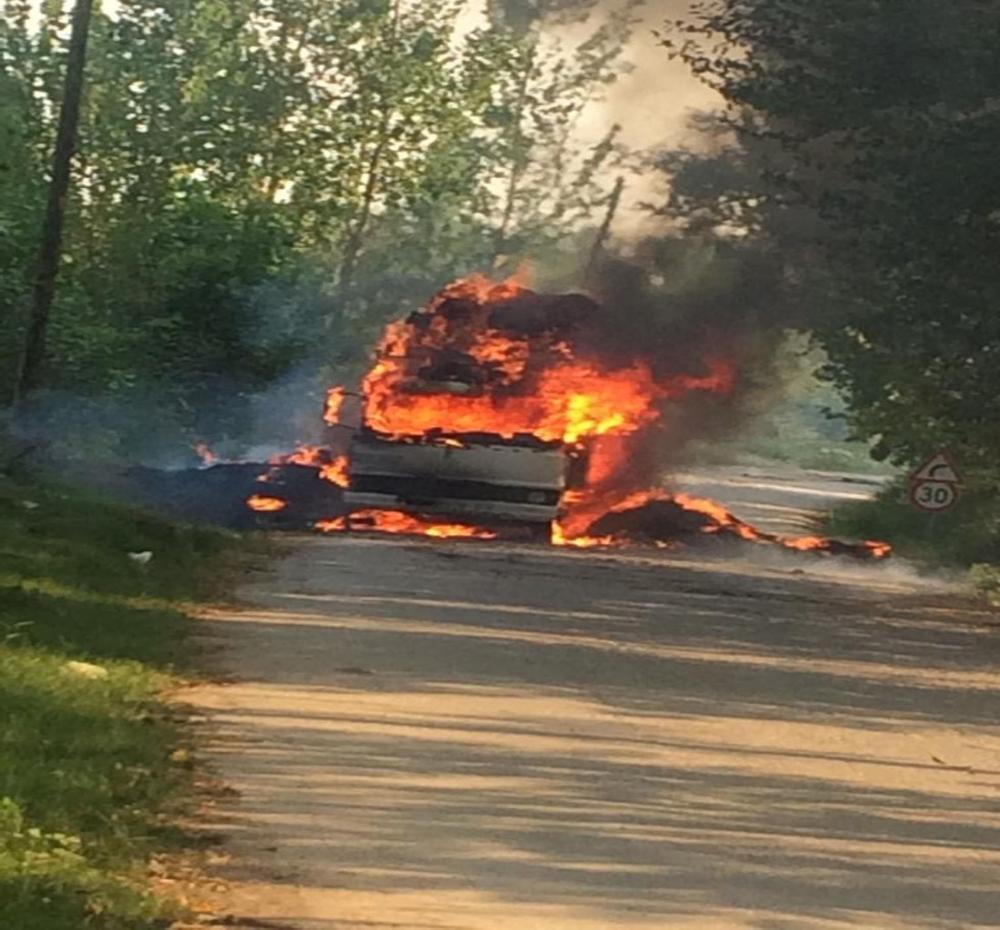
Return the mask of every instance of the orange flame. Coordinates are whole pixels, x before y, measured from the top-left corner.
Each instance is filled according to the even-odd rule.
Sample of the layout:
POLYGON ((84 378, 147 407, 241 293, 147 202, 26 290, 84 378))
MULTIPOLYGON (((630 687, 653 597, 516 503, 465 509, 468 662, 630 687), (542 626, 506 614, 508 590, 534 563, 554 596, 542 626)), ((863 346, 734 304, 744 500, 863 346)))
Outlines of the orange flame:
POLYGON ((247 498, 246 505, 252 510, 259 512, 275 512, 283 510, 288 506, 286 501, 280 498, 254 494, 247 498))
POLYGON ((664 489, 649 489, 640 491, 624 492, 614 485, 615 467, 618 463, 615 452, 610 453, 603 445, 597 445, 592 454, 588 477, 599 471, 607 470, 611 473, 595 482, 596 486, 572 492, 566 495, 567 512, 557 523, 557 531, 554 535, 554 542, 558 545, 575 545, 574 539, 584 540, 580 547, 592 547, 611 544, 606 538, 588 536, 587 528, 605 514, 622 512, 640 507, 654 500, 669 499, 669 494, 664 489), (596 466, 594 452, 598 456, 596 466))
POLYGON ((340 455, 327 464, 320 467, 320 477, 325 480, 344 488, 349 487, 349 458, 345 455, 340 455))
POLYGON ((604 369, 596 362, 562 361, 540 373, 535 389, 527 394, 406 393, 407 374, 402 363, 386 359, 376 364, 365 380, 367 424, 380 432, 397 436, 416 436, 444 428, 450 433, 490 433, 510 438, 518 434, 530 434, 543 441, 575 443, 582 439, 612 433, 631 433, 654 421, 658 415, 653 403, 665 394, 654 384, 648 365, 641 363, 615 371, 604 369))
POLYGON ((707 527, 705 532, 718 532, 724 529, 731 531, 742 538, 751 541, 759 541, 765 539, 764 535, 748 524, 740 520, 721 504, 712 500, 679 493, 673 497, 674 501, 686 509, 701 513, 713 519, 716 525, 707 527))
POLYGON ((311 445, 302 445, 293 453, 271 457, 268 463, 272 465, 282 465, 295 464, 316 467, 322 467, 326 460, 326 452, 322 447, 311 445))
POLYGON ((582 548, 584 549, 622 545, 622 541, 618 540, 613 536, 599 536, 580 535, 572 536, 568 535, 562 522, 556 521, 553 525, 551 540, 551 544, 556 546, 582 548))
POLYGON ((820 550, 826 548, 829 544, 829 540, 819 537, 801 537, 797 538, 790 538, 781 540, 782 544, 787 548, 799 551, 807 551, 820 550))
POLYGON ((341 386, 335 386, 327 392, 324 415, 325 422, 330 425, 335 425, 340 423, 340 417, 342 408, 347 396, 346 390, 341 386))
MULTIPOLYGON (((447 286, 422 312, 389 324, 384 330, 373 366, 363 380, 364 418, 368 427, 392 437, 425 437, 436 432, 454 435, 481 433, 511 438, 525 433, 541 441, 587 448, 587 491, 568 504, 570 513, 558 531, 563 542, 583 535, 587 526, 621 499, 622 472, 631 454, 629 440, 658 421, 660 403, 693 391, 727 393, 735 382, 734 366, 719 357, 706 360, 701 374, 672 374, 657 379, 648 360, 640 358, 627 361, 599 358, 544 328, 500 329, 493 312, 512 299, 532 294, 514 279, 498 284, 478 275, 447 286)), ((339 413, 343 393, 335 389, 326 405, 339 413)))
MULTIPOLYGON (((728 534, 750 542, 777 544, 791 550, 824 554, 839 552, 865 554, 877 560, 887 558, 894 549, 889 543, 870 541, 855 545, 817 536, 785 537, 761 531, 738 518, 723 505, 715 501, 682 493, 671 494, 662 488, 630 493, 601 513, 619 513, 638 509, 653 501, 671 501, 685 510, 700 513, 711 521, 702 528, 702 532, 711 535, 728 534)), ((556 524, 552 544, 588 548, 601 546, 626 545, 629 541, 625 535, 594 536, 568 532, 564 522, 556 524)), ((654 544, 661 548, 671 548, 671 543, 657 539, 654 544)))
MULTIPOLYGON (((449 286, 419 315, 387 325, 379 346, 376 362, 363 381, 367 425, 389 435, 415 436, 442 429, 453 434, 484 432, 507 437, 529 433, 541 440, 574 443, 585 437, 634 431, 656 419, 655 401, 666 394, 654 381, 649 365, 643 361, 615 368, 594 359, 576 358, 569 344, 548 334, 525 335, 500 331, 489 322, 494 305, 529 292, 513 280, 497 284, 477 275, 449 286), (441 382, 441 390, 429 392, 416 389, 414 371, 443 348, 464 355, 479 364, 485 383, 468 383, 452 379, 441 382), (454 322, 442 312, 450 301, 460 306, 466 316, 454 322)), ((709 379, 713 384, 721 377, 715 373, 709 379)))
POLYGON ((438 538, 453 538, 457 537, 487 539, 496 539, 496 533, 481 527, 458 523, 439 523, 397 511, 370 509, 354 512, 350 516, 316 522, 315 528, 324 532, 341 532, 351 529, 368 530, 390 534, 423 535, 438 538))
POLYGON ((893 551, 893 546, 886 542, 868 540, 861 543, 867 549, 875 559, 883 559, 888 557, 893 551))
MULTIPOLYGON (((318 468, 320 478, 344 488, 349 487, 349 461, 347 455, 340 455, 331 459, 328 450, 320 446, 302 445, 294 453, 276 456, 269 460, 269 464, 273 466, 280 466, 293 464, 318 468)), ((269 480, 269 475, 265 474, 258 480, 269 480)))

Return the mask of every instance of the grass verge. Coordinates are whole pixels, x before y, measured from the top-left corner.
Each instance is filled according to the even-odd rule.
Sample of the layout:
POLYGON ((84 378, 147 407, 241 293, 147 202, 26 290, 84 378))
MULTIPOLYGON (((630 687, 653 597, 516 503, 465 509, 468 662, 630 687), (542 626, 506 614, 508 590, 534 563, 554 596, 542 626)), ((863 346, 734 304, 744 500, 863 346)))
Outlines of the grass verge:
POLYGON ((982 591, 1000 601, 1000 501, 992 489, 965 489, 956 507, 947 512, 931 514, 920 511, 909 500, 909 489, 904 479, 889 485, 873 499, 844 505, 833 512, 826 528, 832 535, 889 540, 901 556, 923 563, 970 569, 971 581, 982 591))
POLYGON ((147 892, 147 863, 153 854, 178 848, 183 839, 173 825, 193 798, 192 774, 178 751, 184 736, 160 702, 160 693, 173 682, 187 652, 188 613, 192 604, 214 593, 205 583, 211 575, 217 592, 222 569, 242 548, 235 536, 213 529, 176 526, 149 514, 58 487, 0 477, 0 927, 21 930, 135 930, 166 926, 170 907, 147 892), (151 551, 147 564, 128 555, 151 551))

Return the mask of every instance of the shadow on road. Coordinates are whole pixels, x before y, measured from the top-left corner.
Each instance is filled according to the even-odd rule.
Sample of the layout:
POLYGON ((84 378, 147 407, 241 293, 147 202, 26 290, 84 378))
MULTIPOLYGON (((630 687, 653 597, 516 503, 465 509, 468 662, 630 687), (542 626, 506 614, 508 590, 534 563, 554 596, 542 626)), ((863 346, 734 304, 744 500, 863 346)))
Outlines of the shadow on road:
POLYGON ((293 926, 314 929, 362 926, 365 906, 372 926, 476 928, 749 927, 771 930, 820 927, 963 928, 996 926, 1000 841, 997 642, 989 617, 949 595, 909 588, 873 574, 870 584, 729 566, 551 554, 544 550, 337 541, 316 541, 250 595, 259 608, 208 619, 209 630, 225 634, 225 662, 247 682, 209 699, 220 766, 244 795, 224 823, 238 857, 248 861, 273 842, 274 869, 290 883, 322 890, 341 918, 302 912, 293 926))

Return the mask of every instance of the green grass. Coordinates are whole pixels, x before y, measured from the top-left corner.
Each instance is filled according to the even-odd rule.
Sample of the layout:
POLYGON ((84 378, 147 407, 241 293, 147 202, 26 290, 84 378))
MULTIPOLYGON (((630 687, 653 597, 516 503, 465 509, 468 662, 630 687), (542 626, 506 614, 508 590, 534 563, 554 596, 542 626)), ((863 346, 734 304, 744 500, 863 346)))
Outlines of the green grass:
POLYGON ((172 761, 172 752, 183 744, 184 734, 166 713, 158 695, 175 679, 192 647, 187 639, 189 606, 210 593, 204 579, 226 577, 224 567, 241 547, 233 535, 204 528, 179 527, 141 512, 54 486, 0 477, 0 928, 20 930, 133 930, 165 926, 170 908, 147 893, 146 865, 152 854, 178 848, 183 838, 173 824, 194 795, 189 767, 172 761), (90 679, 66 664, 75 661, 101 666, 107 676, 90 679), (126 554, 147 549, 154 554, 147 566, 136 565, 126 554))
POLYGON ((1000 565, 985 563, 976 563, 970 567, 970 579, 977 590, 995 607, 1000 607, 1000 565))
MULTIPOLYGON (((978 563, 1000 564, 1000 501, 991 489, 975 490, 966 489, 954 510, 933 515, 921 511, 909 503, 907 481, 900 479, 887 487, 872 500, 847 504, 834 511, 825 529, 834 535, 887 540, 893 544, 900 555, 926 564, 969 567, 978 563)), ((978 572, 980 588, 986 584, 991 573, 986 566, 978 572)))

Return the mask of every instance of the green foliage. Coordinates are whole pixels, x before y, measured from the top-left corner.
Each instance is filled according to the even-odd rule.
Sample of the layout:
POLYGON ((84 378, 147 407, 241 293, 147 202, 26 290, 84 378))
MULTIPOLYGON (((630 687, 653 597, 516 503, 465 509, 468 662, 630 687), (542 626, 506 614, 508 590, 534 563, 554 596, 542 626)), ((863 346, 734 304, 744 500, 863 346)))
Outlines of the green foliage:
POLYGON ((155 814, 168 808, 181 793, 183 778, 167 760, 169 746, 176 745, 177 733, 159 717, 155 704, 155 676, 120 665, 111 665, 109 678, 98 683, 67 672, 61 658, 18 647, 1 646, 3 744, 0 750, 0 919, 5 926, 34 930, 78 930, 81 926, 113 930, 155 926, 164 909, 141 889, 143 857, 161 844, 149 834, 162 831, 155 814))
POLYGON ((975 588, 988 598, 992 605, 1000 607, 1000 565, 985 563, 976 563, 970 567, 970 578, 975 588))
POLYGON ((716 0, 670 30, 667 44, 723 95, 729 107, 715 125, 716 150, 705 158, 689 154, 678 159, 684 174, 674 205, 695 222, 756 233, 780 249, 788 264, 787 280, 810 311, 809 322, 830 357, 825 374, 845 392, 855 433, 877 440, 877 453, 899 463, 914 461, 940 445, 950 445, 982 488, 990 487, 1000 453, 1000 435, 991 403, 1000 391, 1000 316, 1000 267, 994 258, 1000 237, 1000 194, 993 154, 1000 141, 1000 62, 995 53, 1000 31, 1000 9, 969 0, 946 5, 928 0, 835 0, 819 3, 796 0, 716 0))
POLYGON ((874 474, 887 474, 886 465, 873 461, 868 444, 847 439, 842 421, 828 419, 825 411, 824 386, 817 382, 808 394, 772 398, 767 410, 751 420, 742 430, 728 438, 707 443, 694 443, 686 453, 694 462, 733 463, 760 465, 783 463, 803 468, 823 471, 874 474))
POLYGON ((846 508, 834 518, 834 531, 890 539, 906 554, 963 564, 997 561, 1000 527, 995 501, 1000 484, 1000 436, 993 407, 1000 390, 1000 267, 994 258, 1000 239, 1000 187, 992 153, 1000 142, 1000 61, 995 52, 1000 32, 1000 8, 970 0, 944 5, 927 0, 831 0, 822 4, 803 0, 713 0, 669 28, 665 43, 724 97, 726 110, 700 121, 708 144, 702 152, 671 153, 663 164, 676 175, 670 210, 683 217, 689 229, 726 237, 734 234, 783 256, 785 299, 802 307, 793 322, 812 332, 828 358, 821 373, 843 393, 852 434, 873 444, 873 455, 903 466, 947 445, 962 465, 968 487, 960 507, 932 519, 910 507, 897 487, 875 502, 846 508))
POLYGON ((892 473, 889 467, 872 459, 870 444, 851 439, 842 398, 832 385, 817 378, 816 373, 823 365, 824 354, 811 345, 807 335, 793 331, 777 332, 776 338, 756 360, 758 368, 742 371, 746 381, 735 416, 727 420, 722 429, 705 429, 685 449, 685 458, 696 463, 767 465, 781 463, 815 470, 886 475, 892 473))
MULTIPOLYGON (((497 15, 469 30, 460 0, 359 0, 167 4, 159 0, 124 0, 94 16, 80 141, 66 232, 65 255, 53 317, 47 387, 37 420, 50 435, 58 432, 52 410, 65 417, 69 398, 89 445, 132 449, 143 422, 151 428, 150 444, 246 433, 258 394, 302 360, 352 366, 368 350, 371 334, 391 315, 460 274, 491 267, 497 257, 527 254, 588 224, 605 194, 595 174, 621 155, 612 139, 574 144, 582 107, 616 76, 633 6, 587 18, 555 6, 527 24, 497 15), (542 21, 575 26, 566 39, 542 21)), ((8 2, 0 13, 0 312, 13 321, 0 354, 4 373, 14 371, 59 96, 65 38, 62 5, 48 5, 37 28, 26 14, 31 4, 8 2)), ((0 402, 11 391, 0 383, 0 402)))
POLYGON ((147 857, 175 845, 170 822, 191 796, 190 773, 169 757, 183 738, 159 702, 158 692, 170 682, 170 668, 184 657, 187 622, 183 606, 197 597, 210 573, 217 574, 234 540, 218 531, 173 526, 110 502, 75 495, 58 486, 2 480, 0 498, 0 926, 29 930, 136 930, 163 925, 165 906, 145 892, 147 857), (75 660, 97 664, 107 675, 93 678, 66 664, 75 660), (126 553, 148 549, 155 553, 146 567, 136 564, 126 553))
MULTIPOLYGON (((14 67, 19 38, 7 23, 0 22, 0 316, 11 337, 18 333, 23 315, 24 273, 34 254, 43 198, 41 164, 33 122, 37 116, 30 93, 31 75, 14 67)), ((0 371, 14 371, 18 364, 18 342, 16 338, 0 339, 0 371)), ((7 11, 12 18, 21 14, 17 5, 7 11)), ((3 396, 3 384, 0 378, 0 401, 3 396)))
POLYGON ((810 469, 887 475, 891 471, 885 464, 872 460, 870 444, 852 439, 846 421, 844 400, 833 386, 817 378, 816 373, 824 365, 825 355, 810 344, 806 335, 792 332, 787 334, 770 362, 775 376, 769 391, 759 398, 748 425, 729 445, 744 460, 783 462, 810 469))

